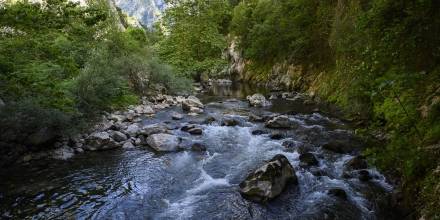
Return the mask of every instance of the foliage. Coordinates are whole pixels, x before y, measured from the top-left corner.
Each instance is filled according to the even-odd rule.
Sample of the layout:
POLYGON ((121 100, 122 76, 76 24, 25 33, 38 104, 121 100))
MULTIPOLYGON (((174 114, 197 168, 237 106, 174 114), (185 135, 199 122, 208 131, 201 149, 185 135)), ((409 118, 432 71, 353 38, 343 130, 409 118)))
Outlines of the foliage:
POLYGON ((153 43, 144 29, 132 28, 121 29, 118 15, 111 10, 106 0, 89 1, 87 7, 65 0, 48 0, 41 4, 26 1, 6 2, 0 9, 0 98, 6 102, 6 108, 1 110, 2 118, 1 129, 2 133, 18 133, 23 134, 10 142, 22 142, 31 134, 45 128, 55 130, 58 137, 81 127, 79 125, 91 120, 100 112, 122 107, 137 102, 140 95, 146 95, 153 83, 164 83, 167 88, 174 91, 187 89, 190 83, 176 83, 175 81, 187 82, 175 77, 173 71, 159 60, 151 48, 153 43), (157 74, 168 75, 168 81, 154 82, 157 74))
POLYGON ((168 2, 173 6, 166 10, 162 24, 163 39, 159 42, 158 49, 159 53, 163 59, 174 66, 182 75, 197 78, 203 73, 215 73, 226 66, 226 62, 220 57, 227 45, 226 36, 230 18, 230 8, 229 1, 225 0, 207 1, 199 0, 179 1, 173 0, 168 2))

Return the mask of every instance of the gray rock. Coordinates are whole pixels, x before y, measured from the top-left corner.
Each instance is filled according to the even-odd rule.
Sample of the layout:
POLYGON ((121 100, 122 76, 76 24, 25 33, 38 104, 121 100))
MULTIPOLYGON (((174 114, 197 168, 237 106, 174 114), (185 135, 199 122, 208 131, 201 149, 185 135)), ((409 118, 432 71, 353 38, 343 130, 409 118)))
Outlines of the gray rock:
POLYGON ((66 160, 72 158, 75 154, 75 150, 71 148, 70 147, 65 145, 60 148, 53 150, 50 154, 50 155, 53 159, 60 160, 66 160))
POLYGON ((124 133, 117 131, 110 131, 111 136, 115 141, 119 142, 123 142, 127 140, 128 138, 124 133))
POLYGON ((246 180, 240 183, 240 193, 246 198, 256 202, 265 202, 270 200, 278 196, 285 188, 289 183, 296 184, 298 183, 298 179, 295 173, 294 169, 288 160, 284 155, 276 155, 275 157, 247 177, 246 180))
POLYGON ((184 111, 188 111, 192 112, 196 109, 203 109, 204 107, 204 106, 198 98, 194 96, 189 96, 189 97, 181 102, 182 108, 184 111), (193 111, 191 111, 191 108, 193 108, 193 111))
POLYGON ((189 130, 188 129, 188 133, 190 133, 192 135, 202 135, 203 131, 201 128, 196 127, 194 128, 193 128, 189 130))
POLYGON ((132 149, 136 147, 132 144, 132 142, 131 141, 127 141, 127 142, 123 144, 122 148, 125 149, 132 149))
POLYGON ((126 130, 126 133, 132 137, 134 137, 138 135, 141 130, 141 129, 138 124, 132 124, 128 126, 126 130))
POLYGON ((141 106, 136 106, 134 109, 135 112, 139 114, 154 114, 155 112, 151 106, 149 105, 139 105, 141 106))
POLYGON ((197 125, 191 124, 187 125, 186 125, 181 128, 181 131, 187 132, 192 129, 195 128, 196 128, 197 125))
POLYGON ((83 147, 87 150, 94 151, 99 150, 103 150, 112 149, 120 147, 120 145, 115 142, 110 136, 109 133, 105 132, 96 132, 91 134, 88 138, 86 142, 87 144, 83 147))
POLYGON ((174 111, 171 115, 171 118, 174 120, 182 120, 184 117, 182 114, 175 112, 174 111))
POLYGON ((6 105, 4 101, 0 98, 0 108, 4 107, 6 105))
POLYGON ((250 105, 256 107, 263 107, 270 106, 271 104, 271 102, 267 100, 266 99, 264 95, 260 94, 255 94, 251 96, 248 96, 247 99, 248 100, 250 105))
POLYGON ((161 152, 169 152, 176 151, 180 148, 178 148, 180 142, 179 138, 173 135, 167 134, 153 134, 147 138, 147 142, 150 147, 156 151, 161 152))
POLYGON ((277 116, 270 120, 265 123, 266 127, 271 128, 286 129, 291 128, 295 125, 293 121, 290 120, 287 116, 281 115, 282 116, 277 116))
POLYGON ((224 118, 221 124, 223 126, 235 126, 239 125, 239 121, 233 118, 224 118))
POLYGON ((194 107, 190 107, 190 108, 189 112, 195 114, 200 114, 204 112, 202 108, 194 107))

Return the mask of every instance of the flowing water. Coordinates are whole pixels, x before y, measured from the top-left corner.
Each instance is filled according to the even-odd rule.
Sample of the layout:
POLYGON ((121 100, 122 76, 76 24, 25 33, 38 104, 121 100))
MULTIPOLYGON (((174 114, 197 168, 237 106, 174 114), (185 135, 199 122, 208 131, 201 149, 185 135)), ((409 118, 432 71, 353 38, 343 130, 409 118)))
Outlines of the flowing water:
POLYGON ((336 154, 322 150, 321 145, 334 137, 353 139, 353 145, 360 145, 353 137, 350 127, 339 120, 328 115, 312 111, 312 107, 284 100, 275 101, 272 107, 265 109, 250 108, 242 97, 256 90, 243 87, 216 88, 200 97, 206 105, 204 116, 194 117, 187 117, 181 122, 170 121, 170 111, 180 111, 176 108, 160 112, 153 118, 145 119, 143 123, 167 122, 171 127, 179 127, 190 121, 201 121, 208 115, 215 117, 219 121, 225 117, 233 117, 240 121, 240 125, 233 127, 220 126, 219 122, 202 125, 203 136, 192 136, 177 129, 172 131, 187 142, 200 142, 207 146, 207 152, 182 151, 173 153, 157 154, 146 147, 87 153, 75 157, 67 161, 35 163, 24 167, 15 167, 0 173, 0 218, 10 219, 380 219, 384 217, 379 197, 384 197, 391 188, 386 182, 383 176, 374 169, 368 170, 374 175, 370 182, 362 182, 356 178, 341 178, 344 162, 351 159, 353 155, 336 154), (299 181, 299 186, 290 186, 276 199, 266 204, 259 204, 243 199, 238 190, 238 185, 252 171, 277 154, 284 154, 295 168, 299 181), (301 124, 300 128, 284 132, 287 138, 283 140, 271 140, 268 135, 255 136, 250 133, 256 129, 265 129, 262 123, 251 123, 246 119, 250 112, 267 115, 271 112, 289 112, 289 117, 301 124), (299 145, 306 143, 312 146, 312 151, 318 155, 319 167, 324 176, 315 176, 310 168, 300 168, 299 163, 299 155, 297 149, 286 149, 281 143, 286 140, 290 140, 299 145), (344 200, 327 194, 327 190, 336 187, 347 191, 348 199, 344 200))

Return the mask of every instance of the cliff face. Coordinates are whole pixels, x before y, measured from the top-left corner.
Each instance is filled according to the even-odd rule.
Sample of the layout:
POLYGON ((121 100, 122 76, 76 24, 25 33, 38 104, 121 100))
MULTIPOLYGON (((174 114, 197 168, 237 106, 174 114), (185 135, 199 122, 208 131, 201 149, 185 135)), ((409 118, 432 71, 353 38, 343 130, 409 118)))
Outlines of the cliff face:
POLYGON ((158 20, 161 16, 163 11, 166 7, 166 3, 162 0, 113 0, 114 4, 119 8, 130 16, 138 20, 143 26, 151 27, 154 22, 158 20))

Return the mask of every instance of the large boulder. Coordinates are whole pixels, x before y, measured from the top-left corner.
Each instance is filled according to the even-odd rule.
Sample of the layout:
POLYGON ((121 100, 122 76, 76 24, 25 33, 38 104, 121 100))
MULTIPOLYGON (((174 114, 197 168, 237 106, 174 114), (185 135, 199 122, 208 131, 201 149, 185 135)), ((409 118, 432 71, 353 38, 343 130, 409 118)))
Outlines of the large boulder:
POLYGON ((256 202, 265 202, 270 200, 278 196, 285 188, 289 184, 297 184, 298 180, 294 169, 288 160, 284 155, 276 155, 275 157, 252 173, 240 184, 240 193, 246 198, 256 202))
POLYGON ((91 151, 101 150, 105 150, 117 148, 121 146, 113 140, 107 132, 95 132, 90 135, 87 139, 86 144, 84 148, 91 151))
POLYGON ((271 128, 286 129, 291 128, 294 126, 294 122, 287 117, 288 116, 282 115, 281 116, 277 116, 270 120, 265 123, 266 127, 271 128))
POLYGON ((263 107, 270 106, 271 104, 271 102, 267 100, 266 99, 264 95, 260 94, 255 94, 251 96, 247 96, 247 100, 248 100, 250 105, 256 107, 263 107))
POLYGON ((179 138, 173 135, 169 134, 153 134, 147 138, 147 143, 150 147, 156 151, 161 152, 167 152, 178 151, 180 142, 179 138))
POLYGON ((5 102, 0 98, 0 108, 4 107, 5 106, 5 102))
POLYGON ((154 114, 155 112, 153 108, 149 105, 139 105, 134 108, 134 111, 139 114, 154 114))
POLYGON ((187 99, 183 100, 181 104, 184 111, 191 111, 191 109, 203 109, 204 107, 204 106, 198 98, 194 96, 189 96, 187 99))

